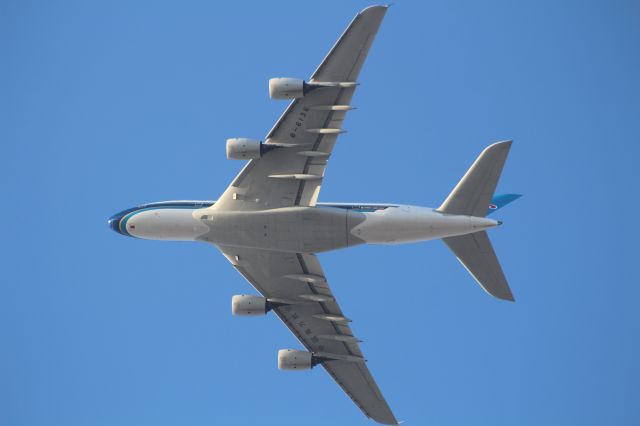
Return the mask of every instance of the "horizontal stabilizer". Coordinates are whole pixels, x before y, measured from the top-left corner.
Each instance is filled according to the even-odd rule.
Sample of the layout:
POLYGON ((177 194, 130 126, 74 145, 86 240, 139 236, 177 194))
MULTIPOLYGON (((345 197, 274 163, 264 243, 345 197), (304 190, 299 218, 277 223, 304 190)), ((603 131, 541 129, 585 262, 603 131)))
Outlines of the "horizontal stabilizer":
POLYGON ((482 287, 486 292, 497 298, 511 301, 515 300, 509 286, 505 276, 494 251, 486 231, 482 231, 474 233, 460 236, 443 238, 443 240, 456 256, 461 263, 482 287))
POLYGON ((443 213, 474 216, 479 217, 485 217, 512 143, 512 141, 505 141, 492 144, 483 151, 443 203, 437 210, 443 213))

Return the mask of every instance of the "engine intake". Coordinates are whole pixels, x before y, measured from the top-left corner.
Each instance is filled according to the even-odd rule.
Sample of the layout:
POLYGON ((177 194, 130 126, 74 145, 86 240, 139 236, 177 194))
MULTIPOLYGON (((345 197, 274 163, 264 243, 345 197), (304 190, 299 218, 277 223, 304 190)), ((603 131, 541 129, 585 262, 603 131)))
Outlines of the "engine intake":
POLYGON ((283 349, 278 351, 278 368, 281 370, 309 370, 317 364, 316 360, 311 352, 288 349, 283 349))
POLYGON ((232 314, 238 316, 258 316, 265 315, 269 309, 268 303, 266 298, 260 296, 246 295, 234 295, 232 298, 232 314))
POLYGON ((232 314, 239 316, 255 316, 264 315, 271 310, 275 308, 287 305, 289 302, 281 300, 269 299, 260 296, 248 295, 236 295, 232 297, 232 314))
POLYGON ((226 150, 227 158, 231 160, 239 160, 256 159, 260 158, 263 152, 263 144, 258 140, 243 138, 231 138, 226 140, 226 150))
POLYGON ((273 78, 269 80, 269 94, 271 99, 290 99, 303 98, 307 90, 307 85, 303 80, 291 78, 273 78))

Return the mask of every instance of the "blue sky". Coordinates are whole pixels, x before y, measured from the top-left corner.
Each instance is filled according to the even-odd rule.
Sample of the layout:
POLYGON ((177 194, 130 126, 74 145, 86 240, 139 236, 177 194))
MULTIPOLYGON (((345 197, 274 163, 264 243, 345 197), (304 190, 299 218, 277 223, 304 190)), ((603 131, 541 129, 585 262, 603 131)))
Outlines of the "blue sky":
MULTIPOLYGON (((2 222, 0 305, 0 425, 128 425, 371 424, 320 368, 300 375, 276 370, 276 350, 301 346, 273 315, 258 320, 231 317, 230 296, 252 290, 215 249, 203 244, 141 241, 110 232, 105 221, 113 212, 146 202, 173 199, 216 199, 242 165, 225 159, 224 140, 228 137, 264 137, 287 103, 268 100, 267 79, 276 76, 308 77, 355 13, 370 3, 359 1, 184 2, 4 1, 0 4, 0 114, 2 222)), ((638 251, 640 90, 640 3, 632 1, 398 1, 389 11, 363 71, 346 128, 337 145, 320 197, 321 201, 365 201, 439 205, 483 147, 497 140, 515 139, 498 191, 524 193, 524 197, 495 215, 506 224, 490 233, 518 302, 497 302, 482 292, 440 241, 393 247, 365 246, 320 255, 334 291, 363 344, 370 368, 398 418, 415 425, 636 425, 640 423, 640 347, 639 282, 635 269, 638 251)))

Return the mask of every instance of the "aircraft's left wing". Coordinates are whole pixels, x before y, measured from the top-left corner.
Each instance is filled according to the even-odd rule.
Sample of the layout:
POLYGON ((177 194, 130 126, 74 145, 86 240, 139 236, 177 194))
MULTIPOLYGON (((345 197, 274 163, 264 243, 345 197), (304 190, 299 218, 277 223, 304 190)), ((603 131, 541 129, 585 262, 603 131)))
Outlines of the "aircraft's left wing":
MULTIPOLYGON (((315 206, 327 163, 339 134, 343 132, 342 123, 351 107, 351 99, 356 87, 357 79, 382 20, 387 10, 388 6, 372 6, 361 11, 353 20, 311 77, 309 83, 330 85, 311 90, 300 98, 293 100, 266 137, 264 145, 271 149, 263 153, 261 158, 251 160, 234 180, 212 208, 217 210, 251 211, 294 206, 315 206)), ((304 48, 304 40, 295 45, 304 48)))
POLYGON ((276 314, 307 349, 324 360, 321 364, 366 416, 385 424, 394 424, 398 423, 368 369, 359 346, 359 340, 355 338, 343 313, 333 295, 317 257, 311 254, 290 253, 225 246, 218 247, 236 269, 267 299, 290 303, 273 309, 276 314))

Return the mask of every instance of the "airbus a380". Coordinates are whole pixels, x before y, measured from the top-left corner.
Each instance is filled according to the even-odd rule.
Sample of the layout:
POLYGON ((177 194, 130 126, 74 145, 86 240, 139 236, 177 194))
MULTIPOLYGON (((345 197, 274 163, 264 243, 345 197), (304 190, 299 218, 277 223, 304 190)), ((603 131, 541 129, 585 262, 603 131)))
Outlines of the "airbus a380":
POLYGON ((227 139, 226 150, 228 159, 249 161, 217 201, 171 201, 146 204, 117 213, 109 219, 110 228, 121 234, 144 239, 201 241, 214 244, 260 295, 237 295, 232 298, 233 315, 254 316, 274 312, 307 350, 283 349, 278 352, 278 368, 285 370, 306 370, 321 364, 366 416, 384 424, 398 424, 397 420, 370 373, 360 348, 360 341, 352 332, 349 320, 334 297, 316 253, 365 244, 400 244, 441 238, 485 291, 496 298, 514 301, 513 295, 485 231, 502 223, 485 216, 519 197, 515 194, 493 195, 512 141, 499 142, 486 147, 439 208, 392 204, 350 204, 322 203, 317 201, 326 168, 351 103, 360 72, 388 6, 371 6, 359 12, 307 82, 290 78, 275 78, 268 81, 271 99, 291 99, 290 104, 263 141, 241 138, 227 139))

